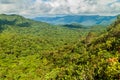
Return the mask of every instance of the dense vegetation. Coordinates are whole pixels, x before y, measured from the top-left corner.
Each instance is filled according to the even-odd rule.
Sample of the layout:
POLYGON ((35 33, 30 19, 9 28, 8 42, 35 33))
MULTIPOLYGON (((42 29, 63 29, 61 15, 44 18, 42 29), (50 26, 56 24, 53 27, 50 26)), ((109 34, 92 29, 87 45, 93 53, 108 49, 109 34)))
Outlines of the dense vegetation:
POLYGON ((0 15, 0 67, 0 80, 119 80, 120 78, 120 17, 118 16, 117 20, 112 24, 105 30, 105 27, 98 26, 89 28, 84 28, 80 27, 74 28, 72 24, 72 28, 66 27, 50 25, 50 24, 40 22, 36 22, 22 17, 17 15, 10 15, 10 16, 3 14, 4 15, 0 15))

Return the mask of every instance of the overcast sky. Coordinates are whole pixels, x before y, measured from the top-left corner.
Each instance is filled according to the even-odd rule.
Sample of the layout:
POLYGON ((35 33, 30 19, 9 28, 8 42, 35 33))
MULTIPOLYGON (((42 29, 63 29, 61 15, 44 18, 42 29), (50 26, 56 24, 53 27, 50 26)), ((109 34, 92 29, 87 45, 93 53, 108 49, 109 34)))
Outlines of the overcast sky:
POLYGON ((92 14, 99 15, 113 15, 120 14, 120 0, 0 0, 0 14, 17 14, 28 17, 46 16, 63 15, 67 14, 70 15, 74 14, 77 15, 85 14, 88 15, 92 14))

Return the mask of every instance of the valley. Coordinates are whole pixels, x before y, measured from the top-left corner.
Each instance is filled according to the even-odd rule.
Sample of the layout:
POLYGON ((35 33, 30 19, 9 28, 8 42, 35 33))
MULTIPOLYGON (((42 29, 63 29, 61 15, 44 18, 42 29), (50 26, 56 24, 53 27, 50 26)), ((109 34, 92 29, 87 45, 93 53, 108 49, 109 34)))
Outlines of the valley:
MULTIPOLYGON (((11 15, 1 14, 0 17, 0 80, 119 80, 120 78, 120 18, 119 14, 115 19, 115 17, 111 17, 107 23, 109 22, 109 24, 105 25, 96 25, 97 23, 96 21, 94 25, 87 27, 81 24, 59 24, 55 25, 44 22, 32 20, 18 15, 11 15)), ((73 21, 72 20, 67 22, 67 23, 71 23, 73 21)), ((102 24, 102 22, 99 23, 102 24)))

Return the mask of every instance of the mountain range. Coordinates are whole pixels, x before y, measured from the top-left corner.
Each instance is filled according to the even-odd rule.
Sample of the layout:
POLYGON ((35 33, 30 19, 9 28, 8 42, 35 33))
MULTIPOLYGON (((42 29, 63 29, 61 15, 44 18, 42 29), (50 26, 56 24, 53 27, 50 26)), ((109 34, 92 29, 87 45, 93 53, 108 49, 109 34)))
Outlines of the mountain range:
POLYGON ((108 25, 112 23, 114 20, 115 22, 116 16, 106 16, 92 15, 67 15, 65 16, 61 16, 47 17, 37 17, 33 18, 33 20, 45 22, 53 24, 67 24, 78 23, 82 25, 88 26, 97 25, 108 25))

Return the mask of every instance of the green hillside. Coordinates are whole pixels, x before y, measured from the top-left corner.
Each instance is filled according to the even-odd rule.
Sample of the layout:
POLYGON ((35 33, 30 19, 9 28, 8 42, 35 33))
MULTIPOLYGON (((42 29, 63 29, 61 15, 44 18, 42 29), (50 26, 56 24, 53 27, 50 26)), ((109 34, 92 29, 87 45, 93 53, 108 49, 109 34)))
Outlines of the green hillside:
POLYGON ((105 27, 97 26, 89 28, 82 28, 84 27, 78 28, 72 28, 67 27, 59 25, 51 25, 47 23, 32 21, 34 20, 27 19, 21 16, 15 15, 7 15, 4 14, 0 15, 0 80, 119 80, 120 78, 120 20, 119 15, 115 22, 105 29, 105 27))

